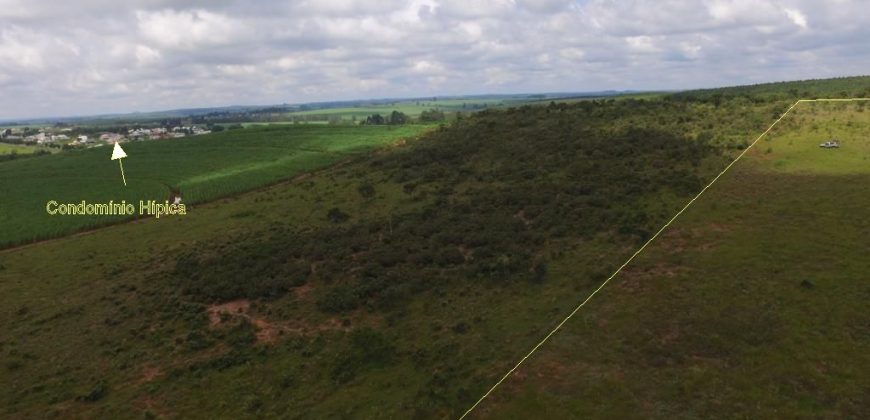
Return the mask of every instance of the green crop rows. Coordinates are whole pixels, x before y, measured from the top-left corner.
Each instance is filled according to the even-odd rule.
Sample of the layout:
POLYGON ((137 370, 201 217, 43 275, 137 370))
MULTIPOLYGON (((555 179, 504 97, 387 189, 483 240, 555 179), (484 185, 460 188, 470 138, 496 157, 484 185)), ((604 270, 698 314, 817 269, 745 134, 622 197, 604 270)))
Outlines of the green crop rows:
POLYGON ((124 220, 123 216, 49 216, 44 207, 50 199, 62 203, 126 201, 138 206, 139 200, 167 200, 171 189, 181 190, 185 204, 193 204, 287 179, 304 172, 328 165, 403 137, 412 136, 424 130, 426 126, 412 125, 400 127, 372 126, 279 125, 235 130, 191 138, 128 143, 123 145, 129 157, 123 160, 128 186, 122 185, 119 164, 109 160, 111 147, 102 147, 30 159, 0 162, 0 246, 9 245, 53 237, 99 225, 124 220))

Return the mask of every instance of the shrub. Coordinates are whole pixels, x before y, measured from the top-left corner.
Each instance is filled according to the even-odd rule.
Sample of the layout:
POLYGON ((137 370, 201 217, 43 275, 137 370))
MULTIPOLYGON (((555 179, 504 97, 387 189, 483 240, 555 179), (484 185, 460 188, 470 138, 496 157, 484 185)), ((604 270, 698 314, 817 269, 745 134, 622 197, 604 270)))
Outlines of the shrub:
POLYGON ((355 309, 360 305, 361 301, 355 290, 347 286, 335 286, 328 291, 322 298, 317 301, 317 307, 323 311, 337 313, 355 309))
POLYGON ((94 402, 98 401, 102 399, 107 395, 108 391, 108 386, 106 382, 101 380, 87 393, 76 398, 77 401, 88 402, 94 402))
POLYGON ((370 199, 374 197, 376 193, 374 186, 368 183, 360 185, 357 190, 362 198, 366 199, 370 199))
POLYGON ((334 223, 341 223, 345 221, 349 218, 349 215, 345 213, 338 208, 334 207, 329 210, 327 214, 327 219, 334 223))

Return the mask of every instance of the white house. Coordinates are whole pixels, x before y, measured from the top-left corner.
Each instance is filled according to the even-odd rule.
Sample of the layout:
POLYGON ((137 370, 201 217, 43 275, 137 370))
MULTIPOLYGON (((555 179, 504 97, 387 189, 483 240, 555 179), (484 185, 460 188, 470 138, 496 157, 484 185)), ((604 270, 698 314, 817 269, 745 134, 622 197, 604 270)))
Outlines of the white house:
POLYGON ((24 141, 28 143, 34 143, 41 144, 48 143, 52 141, 51 137, 42 132, 38 133, 38 134, 25 137, 24 141))

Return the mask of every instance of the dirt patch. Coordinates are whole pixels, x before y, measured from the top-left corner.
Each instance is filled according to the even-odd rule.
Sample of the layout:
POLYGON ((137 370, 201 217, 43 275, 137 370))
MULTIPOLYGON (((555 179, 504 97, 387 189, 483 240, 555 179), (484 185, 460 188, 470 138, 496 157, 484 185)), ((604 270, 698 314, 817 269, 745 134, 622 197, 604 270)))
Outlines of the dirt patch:
POLYGON ((303 299, 309 295, 314 288, 310 282, 306 282, 306 283, 293 289, 294 296, 298 299, 303 299))
POLYGON ((720 223, 713 222, 708 224, 709 230, 710 230, 714 232, 727 232, 731 230, 732 230, 732 226, 720 223))
POLYGON ((308 335, 328 331, 334 331, 338 330, 348 332, 352 327, 343 325, 337 318, 331 318, 319 324, 311 325, 300 322, 273 322, 263 318, 251 318, 251 321, 257 329, 256 335, 258 344, 269 344, 274 343, 281 335, 308 335))
POLYGON ((666 345, 674 342, 681 336, 679 328, 677 324, 672 324, 659 338, 659 343, 662 345, 666 345))
POLYGON ((664 262, 658 262, 656 265, 631 268, 627 268, 621 272, 621 278, 615 285, 620 289, 632 293, 640 290, 644 283, 658 280, 675 278, 689 272, 688 268, 664 262))
POLYGON ((277 336, 283 332, 281 328, 274 325, 263 318, 259 318, 251 320, 257 329, 256 333, 257 343, 269 344, 272 343, 276 340, 277 336))
POLYGON ((240 299, 238 300, 232 301, 221 304, 208 306, 207 311, 211 327, 218 326, 221 322, 222 314, 232 316, 240 315, 247 316, 247 313, 250 307, 250 301, 246 299, 240 299))
POLYGON ((469 261, 473 260, 473 251, 468 249, 463 245, 459 245, 457 248, 458 250, 461 254, 466 262, 469 261))
POLYGON ((141 410, 146 410, 150 412, 159 418, 168 417, 170 413, 165 410, 160 402, 155 398, 151 396, 142 396, 133 401, 133 406, 141 410))
POLYGON ((520 220, 521 221, 527 226, 531 224, 531 220, 527 218, 525 213, 524 210, 519 210, 513 217, 520 220))
MULTIPOLYGON (((256 329, 257 344, 272 344, 283 334, 306 335, 325 331, 336 330, 350 331, 350 326, 344 326, 338 318, 331 318, 321 323, 312 325, 301 321, 287 322, 273 321, 261 316, 257 316, 250 311, 251 303, 248 299, 241 299, 207 307, 207 311, 211 328, 220 328, 226 319, 243 318, 252 323, 256 329)), ((296 296, 303 296, 309 293, 312 288, 308 283, 295 289, 296 296)))
POLYGON ((153 380, 162 373, 161 369, 158 367, 147 367, 143 372, 141 382, 149 382, 153 380))

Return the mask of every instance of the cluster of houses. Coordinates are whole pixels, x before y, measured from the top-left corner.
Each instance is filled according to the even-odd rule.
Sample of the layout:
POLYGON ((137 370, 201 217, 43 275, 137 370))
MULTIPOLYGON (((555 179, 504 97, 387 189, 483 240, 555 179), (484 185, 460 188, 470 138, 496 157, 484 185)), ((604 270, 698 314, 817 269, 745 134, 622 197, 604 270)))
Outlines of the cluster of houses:
POLYGON ((98 138, 82 135, 72 136, 72 128, 52 129, 41 129, 34 134, 33 131, 10 128, 0 130, 0 139, 28 144, 46 145, 96 146, 130 140, 163 139, 184 137, 190 135, 198 135, 207 134, 212 131, 196 126, 179 126, 170 128, 161 127, 153 128, 138 128, 128 131, 124 134, 113 132, 100 133, 98 138))
POLYGON ((207 134, 212 132, 201 127, 193 126, 177 126, 168 129, 164 127, 150 128, 140 128, 133 130, 128 133, 128 137, 133 140, 148 139, 156 139, 177 138, 184 137, 188 135, 198 135, 207 134))
POLYGON ((68 135, 62 133, 58 134, 50 134, 41 132, 34 135, 30 135, 23 138, 23 142, 28 143, 39 144, 39 145, 51 143, 60 142, 66 141, 70 139, 68 135))
POLYGON ((26 132, 7 128, 4 130, 0 130, 0 139, 11 141, 19 141, 24 143, 37 144, 41 145, 59 142, 64 142, 69 140, 70 136, 62 132, 54 133, 49 133, 42 131, 32 134, 26 135, 26 132))

